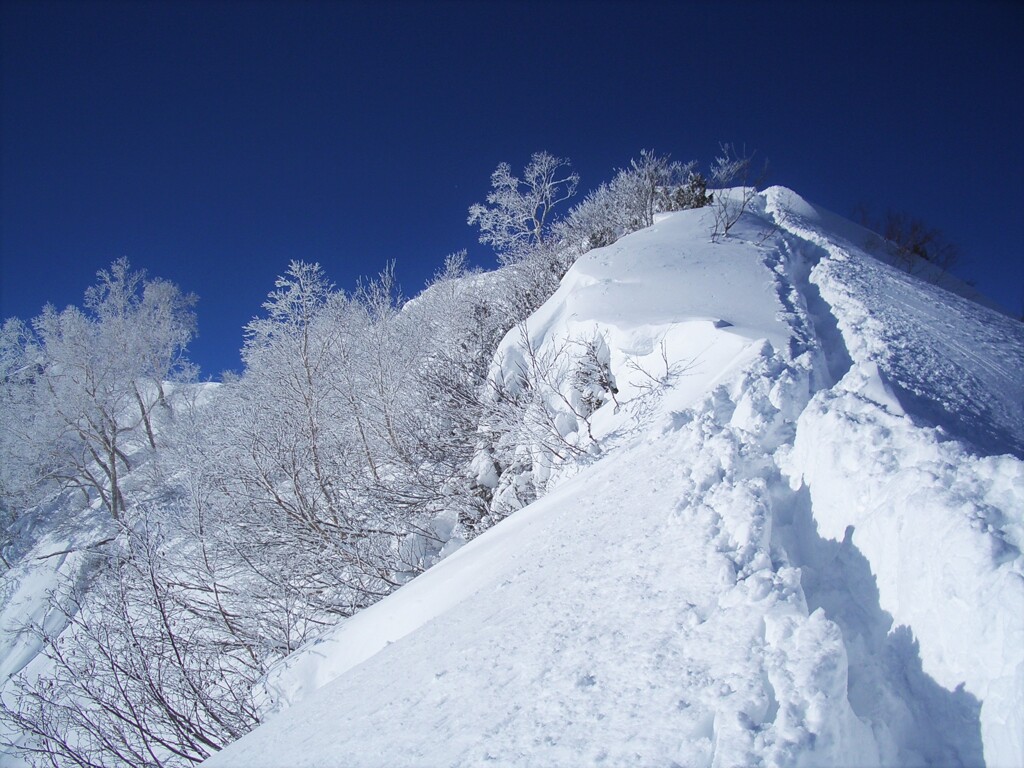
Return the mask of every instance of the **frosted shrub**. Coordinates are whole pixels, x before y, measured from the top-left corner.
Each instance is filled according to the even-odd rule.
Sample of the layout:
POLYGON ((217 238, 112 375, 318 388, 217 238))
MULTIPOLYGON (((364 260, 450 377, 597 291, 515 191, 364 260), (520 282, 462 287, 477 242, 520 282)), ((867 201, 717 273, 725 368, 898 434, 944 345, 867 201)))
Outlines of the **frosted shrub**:
POLYGON ((579 182, 579 175, 569 171, 570 161, 544 152, 533 153, 521 179, 513 175, 509 164, 501 163, 491 175, 491 189, 486 198, 486 204, 475 204, 469 208, 468 224, 480 227, 480 241, 492 245, 503 264, 519 260, 531 249, 539 246, 547 240, 553 220, 553 209, 574 195, 579 182))
POLYGON ((747 153, 745 148, 738 151, 732 143, 722 143, 719 154, 712 163, 710 176, 712 184, 720 190, 714 194, 710 202, 713 215, 712 241, 726 237, 757 195, 767 173, 767 163, 755 177, 754 174, 753 161, 754 153, 747 153), (726 191, 729 187, 736 187, 736 190, 726 191))

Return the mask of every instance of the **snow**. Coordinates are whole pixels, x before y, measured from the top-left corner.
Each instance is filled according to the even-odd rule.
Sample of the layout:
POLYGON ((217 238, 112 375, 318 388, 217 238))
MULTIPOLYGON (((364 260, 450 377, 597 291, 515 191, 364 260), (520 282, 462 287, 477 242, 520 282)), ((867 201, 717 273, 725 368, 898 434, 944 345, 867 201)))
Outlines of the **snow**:
MULTIPOLYGON (((921 422, 938 425, 982 452, 1024 454, 1024 383, 1021 350, 1024 346, 1024 324, 865 256, 849 239, 862 240, 852 226, 822 231, 813 229, 815 222, 830 220, 804 201, 779 217, 782 229, 800 238, 788 246, 800 252, 805 261, 817 262, 810 278, 832 310, 848 355, 858 362, 874 361, 882 368, 895 390, 921 422)), ((769 209, 785 205, 794 193, 773 188, 766 193, 769 209)))
MULTIPOLYGON (((902 272, 886 262, 872 234, 778 187, 763 191, 725 239, 711 244, 712 212, 705 209, 661 216, 648 228, 581 257, 551 299, 500 344, 489 375, 496 386, 519 387, 532 358, 553 368, 542 392, 558 439, 574 449, 558 456, 540 440, 529 447, 533 470, 511 481, 530 484, 542 496, 464 546, 452 512, 434 521, 445 547, 440 562, 384 600, 344 621, 275 666, 257 692, 266 723, 207 761, 210 766, 660 765, 713 766, 1024 765, 1024 325, 973 301, 902 272), (589 414, 577 376, 590 351, 614 380, 614 393, 594 392, 604 404, 589 414)), ((0 680, 43 663, 37 641, 19 629, 31 622, 59 632, 45 594, 85 578, 85 552, 111 534, 102 514, 88 509, 77 520, 56 521, 0 582, 0 680)), ((471 466, 480 484, 514 500, 518 491, 482 451, 471 466)))
MULTIPOLYGON (((53 519, 39 522, 39 527, 48 528, 29 551, 15 565, 0 576, 0 694, 4 694, 4 685, 11 677, 21 674, 30 678, 43 673, 49 668, 49 662, 42 653, 42 641, 33 626, 52 636, 58 636, 68 624, 65 614, 53 609, 48 597, 54 595, 61 599, 69 595, 72 585, 81 583, 88 576, 89 564, 87 551, 103 543, 113 532, 107 515, 94 509, 87 509, 72 520, 53 519)), ((11 755, 0 753, 0 765, 14 767, 26 764, 11 755)), ((55 502, 49 512, 49 518, 58 518, 62 507, 55 502)), ((17 738, 0 727, 0 738, 17 738)))
POLYGON ((1017 765, 1024 761, 1024 566, 1021 556, 1024 468, 1019 458, 1024 451, 1024 325, 868 258, 860 258, 844 234, 807 232, 822 217, 805 202, 799 212, 780 217, 782 227, 828 252, 810 271, 838 324, 852 366, 835 387, 818 393, 801 415, 788 473, 809 486, 815 519, 823 535, 840 539, 847 531, 870 562, 877 581, 881 606, 918 638, 923 669, 948 689, 961 685, 981 700, 981 732, 989 765, 1017 765))
MULTIPOLYGON (((266 723, 206 762, 209 766, 456 765, 1024 765, 1024 463, 1024 398, 1021 390, 1024 332, 1020 323, 892 268, 867 252, 868 233, 779 187, 763 192, 725 240, 711 244, 709 210, 680 212, 579 260, 554 296, 500 346, 491 375, 511 387, 531 353, 573 367, 581 341, 598 339, 619 393, 589 417, 598 449, 570 461, 549 460, 542 499, 520 510, 381 602, 346 621, 274 668, 263 689, 266 723)), ((579 417, 565 408, 559 428, 566 440, 583 441, 579 417)), ((492 468, 478 460, 480 477, 497 484, 492 468)))

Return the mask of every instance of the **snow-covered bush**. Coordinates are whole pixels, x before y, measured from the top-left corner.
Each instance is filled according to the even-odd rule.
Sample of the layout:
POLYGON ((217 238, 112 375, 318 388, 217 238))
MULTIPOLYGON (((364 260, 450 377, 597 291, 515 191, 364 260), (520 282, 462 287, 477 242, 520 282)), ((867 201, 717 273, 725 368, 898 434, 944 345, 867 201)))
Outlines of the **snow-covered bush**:
POLYGON ((609 351, 601 335, 579 339, 563 339, 556 345, 541 350, 525 328, 521 324, 512 343, 507 339, 488 379, 476 454, 472 465, 476 482, 483 489, 488 505, 483 527, 494 523, 544 495, 548 489, 555 470, 599 454, 602 450, 592 431, 591 416, 603 405, 614 398, 618 391, 609 363, 609 351))
POLYGON ((733 226, 737 223, 744 212, 748 210, 767 174, 767 164, 755 175, 753 163, 754 153, 749 153, 744 149, 737 149, 732 143, 722 143, 718 154, 711 165, 710 182, 719 189, 712 197, 710 202, 713 215, 712 241, 727 237, 733 226))
POLYGON ((121 540, 95 563, 89 582, 70 585, 63 594, 50 596, 52 614, 63 620, 26 629, 36 634, 50 668, 48 675, 18 675, 0 718, 9 731, 21 734, 17 748, 32 764, 91 767, 188 766, 200 762, 259 723, 250 690, 265 669, 265 656, 259 640, 240 631, 248 618, 233 611, 238 607, 230 589, 219 583, 204 539, 166 535, 155 521, 141 516, 121 540))

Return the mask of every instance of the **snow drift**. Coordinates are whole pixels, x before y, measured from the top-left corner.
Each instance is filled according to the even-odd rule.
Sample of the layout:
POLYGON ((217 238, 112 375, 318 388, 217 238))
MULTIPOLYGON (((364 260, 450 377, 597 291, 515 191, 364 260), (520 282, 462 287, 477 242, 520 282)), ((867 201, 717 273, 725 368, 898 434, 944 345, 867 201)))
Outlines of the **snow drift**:
POLYGON ((206 762, 209 766, 464 765, 1017 765, 1024 764, 1024 566, 1021 551, 1024 508, 1024 325, 899 271, 867 252, 867 233, 778 187, 762 193, 724 241, 711 244, 709 210, 679 212, 578 260, 552 298, 501 344, 491 377, 513 387, 531 355, 577 371, 583 349, 598 350, 615 382, 596 411, 579 408, 580 387, 571 374, 554 380, 549 394, 558 438, 582 449, 563 460, 537 447, 530 481, 549 492, 388 597, 289 657, 271 673, 262 691, 268 722, 206 762))

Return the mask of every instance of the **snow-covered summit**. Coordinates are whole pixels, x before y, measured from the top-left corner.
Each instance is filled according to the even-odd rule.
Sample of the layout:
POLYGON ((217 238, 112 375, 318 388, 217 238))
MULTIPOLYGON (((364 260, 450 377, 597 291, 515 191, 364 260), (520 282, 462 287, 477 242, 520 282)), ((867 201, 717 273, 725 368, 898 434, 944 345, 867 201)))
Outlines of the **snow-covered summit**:
MULTIPOLYGON (((760 194, 725 240, 709 243, 710 210, 679 212, 578 260, 552 298, 501 344, 490 376, 498 387, 522 386, 522 373, 539 359, 556 374, 545 380, 555 417, 548 426, 568 450, 535 447, 530 483, 549 492, 391 595, 284 660, 265 683, 266 723, 207 761, 212 766, 625 765, 1024 765, 1024 392, 1024 325, 890 267, 867 252, 862 231, 779 187, 760 194), (608 373, 590 399, 577 373, 591 362, 608 373)), ((494 479, 495 495, 518 492, 494 479)))

